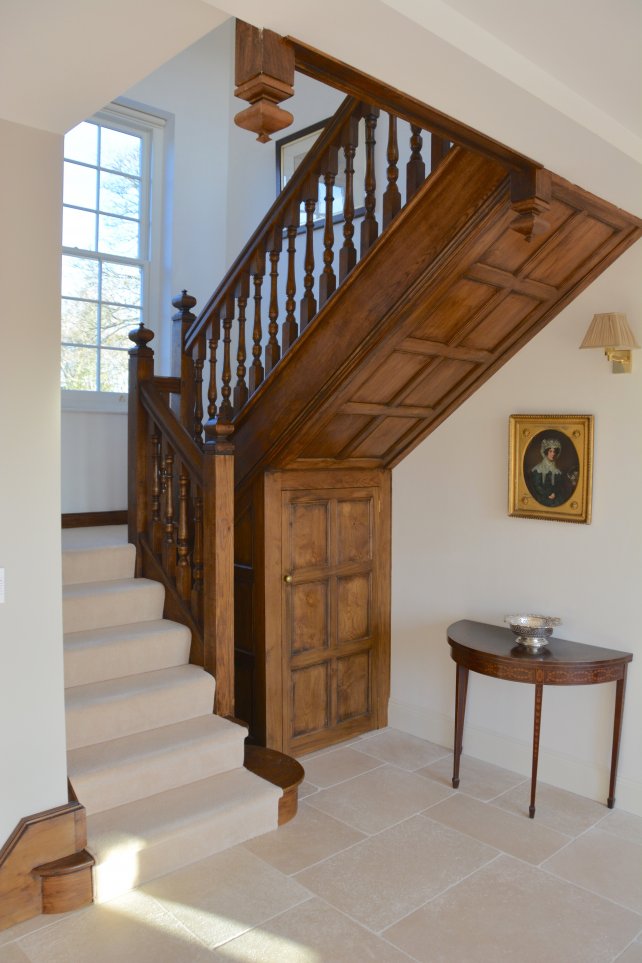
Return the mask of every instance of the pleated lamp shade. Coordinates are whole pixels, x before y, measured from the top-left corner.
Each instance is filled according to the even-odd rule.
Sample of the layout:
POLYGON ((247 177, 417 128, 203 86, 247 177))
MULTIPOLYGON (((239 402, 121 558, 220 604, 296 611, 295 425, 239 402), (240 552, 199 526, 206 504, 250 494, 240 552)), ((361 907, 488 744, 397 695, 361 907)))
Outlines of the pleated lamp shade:
POLYGON ((612 313, 602 313, 594 315, 580 348, 612 348, 616 349, 639 348, 629 324, 625 313, 610 312, 612 313))

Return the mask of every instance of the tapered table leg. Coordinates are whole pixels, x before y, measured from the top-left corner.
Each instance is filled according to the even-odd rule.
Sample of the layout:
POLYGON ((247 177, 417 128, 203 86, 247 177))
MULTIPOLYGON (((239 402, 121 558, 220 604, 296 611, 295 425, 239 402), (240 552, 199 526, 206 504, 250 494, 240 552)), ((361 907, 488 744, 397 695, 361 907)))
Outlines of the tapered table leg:
POLYGON ((627 668, 626 663, 623 667, 623 677, 616 682, 616 694, 614 716, 614 726, 609 791, 607 803, 609 809, 614 808, 615 798, 615 788, 619 754, 619 749, 623 715, 627 668))
POLYGON ((454 758, 452 784, 455 789, 459 787, 459 774, 460 758, 462 750, 464 721, 468 681, 469 669, 457 663, 456 680, 455 730, 454 739, 454 758))
POLYGON ((535 686, 534 722, 533 737, 532 766, 531 789, 529 811, 529 817, 534 819, 535 811, 535 804, 538 762, 541 717, 542 705, 543 685, 538 682, 535 686))

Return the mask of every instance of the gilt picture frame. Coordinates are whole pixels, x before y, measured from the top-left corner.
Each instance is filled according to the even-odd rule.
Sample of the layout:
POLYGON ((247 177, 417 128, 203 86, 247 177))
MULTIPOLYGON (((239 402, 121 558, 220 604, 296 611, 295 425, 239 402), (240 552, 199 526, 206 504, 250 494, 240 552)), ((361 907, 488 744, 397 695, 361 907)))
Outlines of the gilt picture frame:
POLYGON ((593 415, 538 415, 516 414, 509 417, 509 497, 508 512, 510 516, 589 524, 591 520, 593 451, 593 415))

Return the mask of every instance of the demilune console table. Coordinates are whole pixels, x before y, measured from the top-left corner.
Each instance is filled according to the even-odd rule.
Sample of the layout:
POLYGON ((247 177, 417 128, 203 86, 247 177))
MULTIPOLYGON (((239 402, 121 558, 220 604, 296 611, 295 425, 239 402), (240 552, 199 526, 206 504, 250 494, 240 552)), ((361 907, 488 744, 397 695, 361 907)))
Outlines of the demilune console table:
POLYGON ((608 807, 613 808, 615 800, 615 787, 623 713, 627 665, 633 658, 631 653, 553 638, 541 649, 533 651, 518 643, 510 629, 462 619, 448 627, 448 641, 451 647, 451 656, 456 664, 456 685, 453 787, 458 789, 460 762, 469 671, 511 681, 534 684, 535 693, 531 789, 529 811, 530 818, 534 818, 543 685, 588 685, 616 681, 616 691, 608 807))

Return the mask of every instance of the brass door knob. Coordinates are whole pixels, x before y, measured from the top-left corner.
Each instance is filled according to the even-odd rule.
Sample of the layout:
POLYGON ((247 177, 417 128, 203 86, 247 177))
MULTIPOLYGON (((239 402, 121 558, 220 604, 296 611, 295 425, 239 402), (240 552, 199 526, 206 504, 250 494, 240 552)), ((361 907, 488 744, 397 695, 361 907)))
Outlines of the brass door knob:
POLYGON ((288 574, 284 576, 284 582, 288 584, 292 583, 292 575, 290 574, 288 574))

